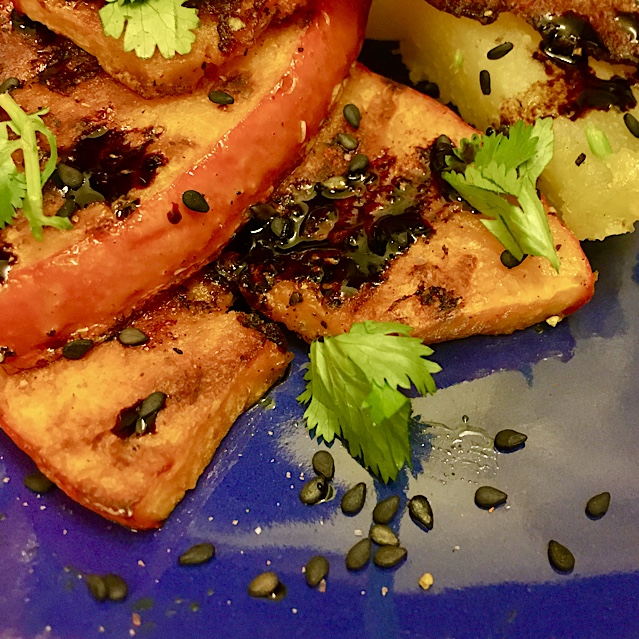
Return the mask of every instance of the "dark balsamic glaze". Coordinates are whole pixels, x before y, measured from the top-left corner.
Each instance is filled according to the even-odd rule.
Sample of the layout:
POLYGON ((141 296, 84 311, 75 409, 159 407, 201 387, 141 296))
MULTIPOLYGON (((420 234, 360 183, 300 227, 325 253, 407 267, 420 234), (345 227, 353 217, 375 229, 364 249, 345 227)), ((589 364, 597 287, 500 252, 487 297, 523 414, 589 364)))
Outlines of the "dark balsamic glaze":
POLYGON ((628 35, 630 43, 635 44, 639 42, 639 15, 636 13, 631 13, 619 12, 615 18, 615 20, 620 28, 628 35))
POLYGON ((420 213, 427 199, 432 197, 431 182, 425 172, 421 181, 409 181, 403 177, 388 177, 396 158, 383 156, 372 161, 366 174, 340 176, 317 184, 297 183, 267 205, 254 206, 253 217, 237 235, 217 267, 227 279, 237 282, 250 303, 259 304, 259 297, 270 289, 277 280, 309 280, 318 284, 322 294, 330 303, 339 304, 366 283, 376 283, 391 259, 405 250, 420 236, 428 236, 433 229, 420 213))

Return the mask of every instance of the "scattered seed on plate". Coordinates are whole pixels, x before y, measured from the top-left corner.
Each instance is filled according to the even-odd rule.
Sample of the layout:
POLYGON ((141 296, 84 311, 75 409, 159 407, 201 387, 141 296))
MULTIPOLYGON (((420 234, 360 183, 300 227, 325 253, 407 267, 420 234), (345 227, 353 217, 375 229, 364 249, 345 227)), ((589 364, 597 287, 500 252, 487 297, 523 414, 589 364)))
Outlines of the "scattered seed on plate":
POLYGON ((341 132, 336 135, 335 141, 346 151, 351 151, 356 150, 359 145, 358 140, 350 134, 341 132))
POLYGON ((355 571, 359 570, 365 567, 370 560, 371 550, 371 542, 369 538, 364 538, 355 544, 348 552, 345 561, 346 567, 348 570, 355 571))
POLYGON ((120 331, 117 338, 120 343, 126 346, 138 346, 147 343, 149 338, 144 332, 137 328, 133 327, 128 327, 120 331))
POLYGON ((359 108, 355 105, 349 102, 343 109, 343 113, 344 117, 349 124, 356 130, 359 126, 361 121, 361 114, 359 108))
POLYGON ((328 482, 322 477, 315 477, 305 483, 300 492, 299 497, 303 504, 310 505, 314 505, 326 497, 328 490, 328 482))
POLYGON ((40 471, 37 471, 26 476, 23 481, 25 487, 34 493, 43 494, 50 492, 56 488, 56 485, 40 471))
POLYGON ((179 565, 186 566, 200 565, 209 561, 215 556, 215 548, 213 544, 208 542, 203 543, 195 544, 179 556, 178 561, 179 565))
POLYGON ((507 494, 499 489, 489 486, 483 486, 478 488, 475 494, 475 503, 478 507, 486 510, 497 507, 503 504, 507 501, 507 494))
POLYGON ((224 91, 220 90, 212 90, 208 95, 209 100, 215 104, 225 106, 234 104, 234 97, 230 94, 224 91))
POLYGON ((78 339, 67 342, 62 349, 62 354, 65 359, 76 360, 80 359, 90 351, 94 344, 93 340, 89 339, 78 339))
POLYGON ((497 433, 494 439, 494 447, 501 453, 513 452, 522 448, 527 440, 527 436, 520 432, 510 429, 504 429, 497 433))
POLYGON ((386 524, 390 522, 396 514, 398 509, 400 499, 399 496, 391 496, 377 503, 373 511, 373 522, 380 524, 386 524))
POLYGON ((423 590, 427 590, 433 585, 434 581, 432 574, 427 572, 420 577, 419 581, 419 585, 423 590))
POLYGON ((105 585, 108 599, 112 601, 123 601, 128 596, 128 587, 126 582, 120 575, 110 573, 103 576, 102 579, 105 585))
POLYGON ((183 204, 189 209, 196 212, 204 213, 208 212, 210 208, 203 194, 194 190, 187 190, 182 195, 183 204))
POLYGON ((497 60, 502 58, 510 52, 514 47, 513 42, 504 42, 494 47, 487 52, 487 58, 490 60, 497 60))
POLYGON ((391 528, 384 524, 374 524, 370 530, 369 537, 375 543, 381 546, 399 546, 399 539, 391 528))
POLYGON ((551 540, 548 545, 548 558, 551 566, 559 572, 567 574, 571 572, 574 568, 575 562, 574 556, 570 550, 555 540, 551 540))
POLYGON ((102 577, 96 574, 90 574, 85 577, 86 585, 92 597, 98 601, 104 601, 107 597, 107 587, 102 577))
POLYGON ((406 548, 398 546, 383 546, 378 549, 374 556, 374 563, 379 567, 386 568, 390 568, 395 566, 405 559, 407 555, 407 551, 406 548))
POLYGON ((280 584, 278 576, 273 571, 268 571, 260 574, 251 581, 248 587, 248 594, 253 597, 260 598, 266 598, 271 597, 274 595, 280 584))
POLYGON ((588 517, 595 520, 602 518, 607 513, 610 503, 610 492, 603 492, 589 499, 586 505, 585 511, 588 517))
POLYGON ((315 453, 312 459, 312 465, 314 470, 317 475, 321 475, 329 481, 333 479, 335 470, 334 459, 330 452, 324 450, 320 450, 315 453))
POLYGON ((305 566, 305 575, 306 581, 309 586, 314 588, 324 579, 328 576, 329 570, 329 563, 325 556, 318 555, 311 558, 305 566))
POLYGON ((430 504, 427 498, 423 495, 416 495, 409 500, 408 505, 409 514, 412 520, 419 525, 429 530, 433 529, 434 521, 433 512, 430 504))
POLYGON ((359 513, 363 507, 365 502, 367 490, 365 482, 360 482, 349 489, 343 496, 341 502, 341 509, 345 514, 352 515, 359 513))
POLYGON ((491 79, 489 71, 485 70, 481 70, 479 77, 480 86, 482 94, 487 96, 491 94, 491 79))

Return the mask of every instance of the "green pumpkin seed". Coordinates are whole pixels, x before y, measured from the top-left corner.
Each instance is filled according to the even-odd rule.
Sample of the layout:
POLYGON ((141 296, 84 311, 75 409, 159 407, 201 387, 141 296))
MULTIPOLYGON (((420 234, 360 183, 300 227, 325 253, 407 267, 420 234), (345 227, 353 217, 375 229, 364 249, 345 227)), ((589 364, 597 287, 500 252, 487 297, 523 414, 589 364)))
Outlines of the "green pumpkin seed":
POLYGON ((312 464, 314 470, 317 475, 321 475, 329 481, 333 479, 335 469, 333 456, 328 451, 320 450, 313 455, 312 464))
POLYGON ((212 90, 208 95, 209 100, 215 104, 220 105, 230 105, 234 104, 234 97, 230 94, 224 91, 220 90, 212 90))
POLYGON ((154 413, 156 413, 164 407, 166 401, 167 395, 159 390, 150 394, 142 403, 138 411, 139 417, 144 418, 154 413))
POLYGON ((138 346, 147 343, 149 339, 145 333, 139 329, 134 327, 127 327, 118 333, 118 341, 125 346, 138 346))
POLYGON ((34 493, 43 494, 50 492, 56 488, 56 485, 40 471, 37 471, 26 476, 23 481, 24 486, 34 493))
POLYGON ((318 555, 311 558, 305 566, 305 576, 307 584, 311 587, 316 587, 321 581, 323 579, 327 577, 329 572, 329 563, 325 556, 318 555))
POLYGON ((588 517, 592 519, 600 519, 607 513, 610 503, 610 492, 604 492, 594 496, 588 500, 585 511, 588 517))
POLYGON ((260 574, 251 581, 248 587, 248 594, 253 597, 260 598, 265 598, 273 596, 280 584, 278 576, 274 572, 268 571, 260 574))
POLYGON ((489 486, 485 486, 478 488, 475 494, 475 503, 478 507, 486 510, 497 507, 505 503, 508 497, 506 493, 496 488, 489 486))
POLYGON ((191 546, 188 550, 181 554, 178 560, 179 565, 186 566, 200 565, 209 561, 215 556, 215 548, 213 544, 206 542, 191 546))
POLYGON ((188 190, 183 193, 182 198, 183 204, 189 209, 196 212, 204 213, 208 212, 210 208, 203 194, 194 190, 188 190))
POLYGON ((367 488, 365 482, 360 482, 348 490, 343 496, 341 502, 341 509, 345 514, 352 515, 359 513, 363 507, 365 502, 367 488))
POLYGON ((408 501, 408 508, 411 519, 416 523, 428 530, 432 530, 434 522, 433 511, 427 498, 422 495, 416 495, 408 501))
POLYGON ((397 512, 400 500, 399 496, 392 496, 377 503, 373 511, 373 522, 380 524, 387 524, 393 519, 397 512))
POLYGON ((347 151, 351 151, 356 150, 359 145, 358 140, 353 136, 347 133, 340 132, 336 136, 335 140, 343 149, 347 151))
POLYGON ((376 524, 372 526, 369 535, 370 539, 377 544, 381 546, 399 546, 399 540, 391 528, 383 524, 376 524))
POLYGON ((343 109, 343 113, 344 117, 350 126, 351 125, 355 130, 359 127, 361 120, 361 115, 360 111, 356 105, 352 104, 347 104, 343 109))
POLYGON ((358 153, 351 160, 348 167, 348 172, 351 174, 358 174, 364 172, 368 168, 369 164, 369 160, 368 156, 364 154, 358 153))
POLYGON ((347 569, 353 571, 359 570, 365 567, 370 560, 371 550, 371 542, 369 538, 364 538, 355 544, 349 551, 346 557, 345 562, 347 569))
POLYGON ((95 574, 90 574, 85 577, 86 585, 92 597, 98 601, 104 601, 107 597, 107 588, 102 576, 95 574))
POLYGON ((10 77, 3 81, 0 85, 0 94, 8 93, 20 87, 21 83, 19 79, 14 77, 10 77))
POLYGON ((77 360, 82 358, 90 351, 94 344, 93 340, 89 339, 77 339, 68 342, 63 346, 62 353, 63 357, 70 360, 77 360))
POLYGON ((513 452, 523 447, 527 439, 527 435, 511 429, 504 429, 497 433, 494 439, 494 445, 497 450, 502 453, 513 452))
POLYGON ((109 573, 103 576, 102 579, 105 585, 108 599, 112 601, 123 601, 128 596, 128 587, 126 582, 123 578, 116 574, 109 573))
POLYGON ((64 203, 60 207, 56 213, 57 217, 67 218, 67 219, 72 217, 76 210, 77 206, 74 199, 68 198, 70 199, 65 199, 64 203))
POLYGON ((84 179, 82 172, 74 168, 63 163, 59 163, 56 168, 59 177, 63 184, 73 190, 78 189, 82 186, 84 179))
POLYGON ((407 554, 406 548, 395 546, 383 546, 376 551, 374 558, 374 562, 378 567, 387 568, 394 567, 406 558, 407 554))
POLYGON ((568 574, 574 569, 575 559, 571 551, 557 541, 551 540, 548 545, 548 558, 551 565, 557 572, 568 574))

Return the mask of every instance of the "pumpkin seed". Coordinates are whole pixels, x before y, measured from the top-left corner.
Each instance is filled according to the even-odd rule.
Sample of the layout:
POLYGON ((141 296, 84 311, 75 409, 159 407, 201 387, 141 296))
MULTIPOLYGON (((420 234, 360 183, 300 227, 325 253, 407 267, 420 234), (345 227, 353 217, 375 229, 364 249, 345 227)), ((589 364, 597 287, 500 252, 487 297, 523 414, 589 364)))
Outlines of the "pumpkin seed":
POLYGON ((192 546, 187 550, 181 554, 178 560, 179 565, 184 566, 200 565, 209 561, 215 556, 215 548, 212 543, 204 542, 192 546))
POLYGON ((358 140, 353 136, 347 133, 339 132, 334 140, 346 151, 351 151, 356 150, 359 145, 358 140))
POLYGON ((328 482, 322 477, 315 477, 304 484, 300 492, 300 500, 307 505, 314 505, 326 497, 328 490, 328 482))
POLYGON ((351 160, 348 166, 348 172, 351 174, 358 174, 364 172, 368 168, 369 164, 369 160, 368 156, 364 154, 358 153, 351 160))
POLYGON ((486 510, 497 507, 503 504, 507 501, 507 494, 499 489, 489 486, 483 486, 478 488, 475 494, 475 504, 479 507, 486 510))
POLYGON ((400 499, 399 496, 392 496, 377 503, 373 511, 373 522, 380 524, 386 524, 390 522, 396 514, 398 509, 400 499))
POLYGON ((409 514, 412 520, 419 525, 430 531, 433 527, 434 521, 432 508, 427 498, 422 495, 417 495, 409 500, 408 505, 409 514))
POLYGON ((56 169, 59 177, 63 184, 73 190, 78 189, 82 186, 84 179, 82 172, 74 168, 63 163, 59 163, 56 169))
POLYGON ((399 540, 391 528, 383 524, 376 524, 372 526, 369 535, 371 540, 381 546, 399 546, 399 540))
POLYGON ((50 492, 56 488, 56 485, 40 471, 37 471, 26 476, 23 481, 24 486, 35 493, 42 494, 50 492))
POLYGON ((497 450, 502 453, 513 452, 523 447, 527 439, 527 435, 511 429, 504 429, 497 433, 494 439, 494 445, 497 450))
POLYGON ((102 576, 95 574, 90 574, 85 576, 85 581, 88 589, 93 598, 98 601, 104 601, 107 597, 107 588, 102 576))
POLYGON ((369 538, 364 538, 355 544, 348 552, 345 561, 346 567, 348 570, 355 571, 359 570, 365 567, 370 560, 371 550, 371 542, 369 538))
POLYGON ((94 344, 93 340, 89 339, 77 339, 68 342, 63 346, 62 353, 63 357, 70 360, 76 360, 80 359, 90 351, 94 344))
POLYGON ((234 97, 230 94, 224 91, 220 90, 212 90, 208 95, 209 100, 215 104, 220 105, 230 105, 234 104, 234 97))
POLYGON ((406 548, 397 546, 383 546, 378 549, 374 556, 374 562, 378 567, 387 568, 394 567, 406 558, 407 554, 406 548))
POLYGON ((317 475, 321 475, 329 481, 333 479, 335 467, 334 464, 334 460, 332 456, 328 451, 320 450, 313 455, 312 464, 314 470, 317 475))
POLYGON ((355 130, 359 127, 361 120, 361 114, 357 106, 349 102, 343 109, 343 113, 344 117, 350 126, 351 125, 355 130))
POLYGON ((166 401, 167 395, 159 390, 150 394, 142 403, 138 412, 139 417, 144 418, 154 413, 156 413, 164 407, 166 401))
POLYGON ((187 190, 182 195, 183 204, 189 209, 196 212, 205 213, 211 209, 202 193, 194 190, 187 190))
POLYGON ((118 341, 125 346, 137 346, 145 344, 149 338, 144 332, 137 328, 133 327, 127 327, 118 333, 118 341))
POLYGON ((341 502, 341 509, 345 514, 352 515, 359 513, 363 507, 365 502, 367 488, 365 482, 360 482, 348 490, 343 496, 341 502))
POLYGON ((116 574, 109 573, 103 576, 102 579, 105 585, 108 599, 112 601, 123 601, 128 596, 128 587, 126 582, 123 578, 116 574))
POLYGON ((311 587, 316 587, 321 581, 323 579, 327 577, 329 572, 329 563, 325 556, 318 555, 311 558, 305 566, 305 576, 307 584, 311 587))
POLYGON ((588 517, 592 519, 600 519, 607 513, 610 502, 610 492, 604 492, 594 496, 588 500, 585 511, 588 517))
POLYGON ((251 581, 248 587, 248 594, 253 597, 260 598, 272 597, 280 584, 279 579, 275 573, 271 571, 260 573, 251 581))
POLYGON ((567 574, 571 572, 574 569, 575 561, 574 557, 570 550, 556 541, 551 540, 548 545, 548 558, 552 567, 559 572, 567 574))
POLYGON ((3 81, 0 85, 0 94, 8 93, 20 87, 21 83, 19 79, 14 77, 10 77, 3 81))
POLYGON ((67 219, 72 217, 76 210, 77 206, 73 198, 68 198, 70 199, 65 199, 64 203, 60 207, 56 213, 57 217, 67 218, 67 219))

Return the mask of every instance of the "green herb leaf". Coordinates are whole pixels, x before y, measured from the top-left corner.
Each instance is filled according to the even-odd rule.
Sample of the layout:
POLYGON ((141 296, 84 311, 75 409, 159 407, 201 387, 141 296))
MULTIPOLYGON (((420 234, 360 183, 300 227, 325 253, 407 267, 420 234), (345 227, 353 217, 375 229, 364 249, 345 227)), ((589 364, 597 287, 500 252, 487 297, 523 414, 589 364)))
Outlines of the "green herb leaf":
POLYGON ((537 179, 552 158, 554 141, 551 118, 545 118, 537 121, 534 125, 526 125, 522 120, 510 127, 509 134, 474 135, 470 140, 462 139, 461 148, 454 150, 457 157, 465 162, 469 156, 475 158, 465 168, 463 173, 451 168, 443 172, 442 176, 471 206, 490 218, 482 221, 488 230, 520 261, 525 254, 546 257, 555 269, 559 271, 559 259, 554 245, 545 210, 536 190, 537 179))
POLYGON ((36 239, 42 239, 43 227, 50 226, 60 229, 72 229, 72 223, 66 218, 44 215, 42 188, 55 169, 57 162, 57 150, 55 137, 51 130, 46 127, 40 116, 46 113, 46 109, 30 115, 23 111, 8 93, 0 94, 0 106, 11 120, 0 122, 0 229, 13 222, 19 208, 29 221, 32 233, 36 239), (37 137, 38 133, 45 137, 49 146, 49 156, 42 171, 40 165, 40 153, 37 137), (24 170, 20 171, 18 166, 15 162, 14 155, 18 151, 22 152, 24 170))
POLYGON ((199 27, 199 22, 197 9, 182 6, 186 0, 107 0, 107 3, 99 12, 104 34, 117 39, 124 35, 123 47, 126 52, 134 50, 138 58, 147 59, 153 57, 156 47, 164 58, 171 59, 177 54, 185 55, 189 53, 195 38, 193 31, 199 27))
POLYGON ((310 360, 305 378, 307 385, 305 391, 297 398, 301 403, 308 404, 304 416, 310 429, 329 443, 337 436, 345 440, 351 454, 362 459, 363 463, 385 481, 393 480, 406 463, 410 464, 409 428, 411 413, 411 402, 398 388, 409 389, 413 384, 421 394, 434 393, 436 388, 432 375, 442 369, 438 365, 426 359, 433 351, 418 339, 409 336, 413 329, 402 324, 367 322, 352 325, 349 333, 314 341, 311 346, 310 360))

